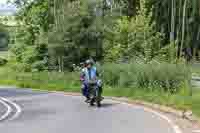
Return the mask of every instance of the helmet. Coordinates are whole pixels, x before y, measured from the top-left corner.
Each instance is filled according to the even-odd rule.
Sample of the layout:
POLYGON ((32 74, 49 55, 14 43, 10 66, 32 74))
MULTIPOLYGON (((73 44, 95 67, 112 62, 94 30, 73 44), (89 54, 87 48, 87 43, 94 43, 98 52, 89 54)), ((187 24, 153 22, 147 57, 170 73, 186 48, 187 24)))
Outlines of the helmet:
POLYGON ((86 65, 90 65, 88 64, 92 65, 94 63, 90 60, 86 60, 85 64, 86 62, 86 65))

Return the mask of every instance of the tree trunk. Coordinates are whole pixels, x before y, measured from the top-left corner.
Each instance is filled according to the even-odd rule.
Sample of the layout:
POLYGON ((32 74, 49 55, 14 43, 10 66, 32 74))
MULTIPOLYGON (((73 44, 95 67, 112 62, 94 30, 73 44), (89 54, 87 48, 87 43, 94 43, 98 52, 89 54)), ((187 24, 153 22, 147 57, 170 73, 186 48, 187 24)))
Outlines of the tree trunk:
POLYGON ((183 13, 182 26, 182 38, 180 50, 180 56, 182 56, 182 52, 185 39, 185 25, 186 17, 186 13, 187 1, 189 0, 185 0, 184 4, 183 13))
POLYGON ((59 71, 60 72, 62 72, 62 60, 60 55, 58 58, 59 71))
POLYGON ((170 40, 170 46, 171 44, 170 49, 170 62, 173 61, 174 55, 175 41, 175 18, 176 10, 176 6, 175 2, 176 4, 175 0, 171 0, 172 2, 171 1, 172 4, 171 10, 172 9, 171 13, 172 11, 171 16, 171 25, 170 40))
POLYGON ((57 25, 57 20, 56 13, 57 15, 56 10, 57 12, 56 5, 56 0, 54 0, 54 16, 55 26, 56 30, 57 28, 58 23, 57 25))

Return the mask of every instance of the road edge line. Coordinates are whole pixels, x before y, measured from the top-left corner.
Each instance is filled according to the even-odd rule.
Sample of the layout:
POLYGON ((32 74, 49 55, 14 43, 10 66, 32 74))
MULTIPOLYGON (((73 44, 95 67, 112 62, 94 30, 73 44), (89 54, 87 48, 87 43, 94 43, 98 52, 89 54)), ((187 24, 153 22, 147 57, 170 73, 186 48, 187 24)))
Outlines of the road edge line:
POLYGON ((7 111, 0 117, 0 121, 2 121, 6 119, 12 111, 12 108, 5 102, 4 101, 1 96, 0 99, 0 103, 2 103, 7 109, 7 111))
MULTIPOLYGON (((142 107, 144 111, 152 113, 156 115, 166 121, 167 121, 167 122, 173 129, 175 133, 182 133, 182 132, 178 125, 175 124, 170 118, 163 114, 158 112, 158 111, 153 110, 153 109, 148 108, 144 106, 140 106, 142 107)), ((124 102, 120 102, 120 103, 133 107, 133 104, 131 104, 124 102)))
POLYGON ((12 101, 6 98, 3 98, 1 99, 13 105, 16 109, 17 110, 14 115, 10 118, 8 119, 10 120, 14 120, 15 119, 21 114, 22 110, 20 106, 12 101))
MULTIPOLYGON (((152 113, 156 115, 166 121, 167 121, 167 123, 171 126, 175 133, 183 133, 178 125, 175 124, 170 118, 163 114, 158 112, 159 111, 156 111, 150 108, 146 107, 143 105, 138 105, 141 106, 144 110, 144 111, 152 113)), ((131 104, 126 102, 126 101, 117 100, 110 98, 106 98, 112 101, 122 103, 120 104, 125 104, 132 107, 137 104, 131 104)), ((60 93, 56 91, 53 92, 58 94, 62 94, 66 95, 67 94, 69 96, 81 96, 80 94, 76 93, 62 93, 62 92, 60 93)))

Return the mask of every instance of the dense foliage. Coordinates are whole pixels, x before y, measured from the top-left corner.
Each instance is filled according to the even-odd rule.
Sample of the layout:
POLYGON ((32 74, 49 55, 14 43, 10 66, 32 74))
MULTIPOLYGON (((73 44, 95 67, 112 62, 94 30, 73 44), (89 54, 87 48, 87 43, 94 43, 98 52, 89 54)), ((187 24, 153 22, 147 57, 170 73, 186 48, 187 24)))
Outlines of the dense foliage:
POLYGON ((185 80, 190 78, 190 75, 187 67, 182 64, 183 65, 177 65, 164 63, 160 64, 155 63, 147 64, 142 63, 120 64, 111 64, 109 63, 104 65, 102 69, 103 71, 103 79, 105 83, 105 84, 116 87, 129 88, 137 88, 144 89, 148 91, 157 90, 157 91, 170 92, 172 93, 182 91, 187 89, 186 87, 189 85, 187 80, 185 80))
MULTIPOLYGON (((191 78, 191 73, 184 61, 189 62, 195 60, 199 60, 200 54, 200 4, 199 0, 97 0, 14 0, 14 4, 19 8, 16 17, 18 24, 15 30, 15 41, 10 50, 11 56, 7 65, 2 69, 0 69, 0 83, 15 84, 24 87, 40 88, 52 90, 71 91, 80 91, 80 82, 76 71, 70 72, 74 64, 78 64, 88 58, 92 58, 102 64, 98 66, 103 80, 105 84, 105 94, 112 96, 119 96, 134 97, 142 100, 145 98, 149 101, 157 101, 161 100, 168 105, 177 101, 185 106, 191 100, 188 94, 191 94, 190 84, 191 78)), ((4 65, 8 61, 0 58, 0 65, 4 65)), ((0 24, 0 32, 2 31, 0 24)))
POLYGON ((43 70, 47 69, 48 63, 48 41, 47 37, 49 25, 48 5, 48 0, 23 1, 16 0, 15 2, 16 4, 20 9, 17 14, 16 18, 18 22, 20 22, 17 28, 16 39, 16 43, 11 49, 12 52, 15 56, 18 64, 17 66, 19 70, 29 71, 34 70, 43 70))
POLYGON ((17 20, 22 23, 19 27, 17 37, 17 41, 12 50, 15 55, 17 60, 23 66, 27 66, 31 70, 36 68, 36 70, 55 69, 62 71, 66 68, 71 68, 73 63, 77 64, 87 58, 93 57, 96 60, 106 62, 104 61, 115 62, 121 60, 132 61, 137 59, 144 60, 148 63, 154 60, 161 62, 177 62, 184 55, 188 61, 192 59, 192 54, 194 58, 198 57, 200 43, 199 6, 199 1, 195 0, 191 2, 187 0, 178 0, 180 1, 170 0, 159 1, 151 0, 125 0, 121 1, 117 0, 109 1, 99 0, 95 1, 87 0, 82 1, 78 0, 54 0, 50 1, 46 0, 35 0, 33 1, 15 0, 15 3, 20 9, 17 14, 17 20))

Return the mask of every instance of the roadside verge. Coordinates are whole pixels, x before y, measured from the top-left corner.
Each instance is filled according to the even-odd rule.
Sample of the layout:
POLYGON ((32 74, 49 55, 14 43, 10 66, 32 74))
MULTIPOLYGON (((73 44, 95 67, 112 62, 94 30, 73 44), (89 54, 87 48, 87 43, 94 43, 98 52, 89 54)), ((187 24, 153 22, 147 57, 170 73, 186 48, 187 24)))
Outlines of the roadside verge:
MULTIPOLYGON (((155 110, 166 113, 169 113, 174 115, 180 118, 182 118, 188 120, 193 123, 198 124, 200 125, 200 119, 196 116, 193 114, 191 110, 178 110, 171 107, 163 106, 164 105, 155 104, 139 100, 133 100, 123 97, 106 97, 106 99, 109 99, 117 101, 126 103, 131 104, 139 105, 155 110)), ((57 91, 53 91, 51 92, 59 93, 71 96, 81 96, 81 94, 80 93, 72 92, 63 92, 57 91)))
MULTIPOLYGON (((113 100, 117 101, 122 102, 124 102, 130 104, 142 105, 142 106, 155 110, 160 111, 166 113, 172 114, 180 118, 186 119, 193 123, 200 125, 200 119, 196 116, 193 114, 191 110, 179 110, 169 106, 157 104, 152 103, 141 100, 134 100, 124 97, 111 97, 109 96, 105 98, 113 100)), ((72 92, 58 91, 54 91, 39 89, 25 88, 28 89, 29 89, 37 91, 42 91, 51 92, 60 93, 66 95, 77 96, 81 96, 81 94, 77 92, 72 92)), ((8 85, 8 88, 13 88, 13 87, 14 86, 10 87, 8 85)), ((3 88, 6 88, 6 86, 3 86, 3 88)), ((18 88, 19 87, 14 87, 14 88, 18 88)), ((2 88, 1 86, 0 88, 2 88)))

